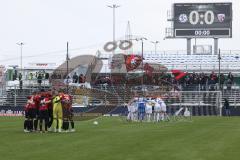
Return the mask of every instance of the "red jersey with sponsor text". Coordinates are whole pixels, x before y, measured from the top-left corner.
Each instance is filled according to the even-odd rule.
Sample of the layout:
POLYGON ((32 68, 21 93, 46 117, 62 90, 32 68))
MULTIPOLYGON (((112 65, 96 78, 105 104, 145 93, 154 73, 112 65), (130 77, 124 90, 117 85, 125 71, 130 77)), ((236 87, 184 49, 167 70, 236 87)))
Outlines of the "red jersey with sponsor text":
POLYGON ((49 105, 48 101, 51 100, 47 97, 45 98, 42 100, 41 100, 39 108, 40 111, 47 110, 48 110, 49 106, 49 105))

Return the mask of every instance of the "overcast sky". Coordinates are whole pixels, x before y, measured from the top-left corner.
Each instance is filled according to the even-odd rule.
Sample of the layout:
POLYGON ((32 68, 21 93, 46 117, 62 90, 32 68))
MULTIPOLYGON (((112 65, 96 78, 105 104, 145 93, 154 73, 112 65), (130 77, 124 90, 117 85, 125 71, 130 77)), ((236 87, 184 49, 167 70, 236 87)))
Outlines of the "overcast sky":
MULTIPOLYGON (((16 42, 24 42, 23 53, 23 63, 26 64, 32 62, 54 62, 59 63, 64 61, 66 52, 66 42, 69 41, 70 51, 71 57, 83 54, 94 54, 97 49, 102 49, 105 42, 112 40, 112 10, 106 6, 115 3, 122 6, 116 10, 116 37, 123 37, 126 31, 127 21, 130 21, 132 34, 146 37, 150 40, 154 41, 159 40, 158 50, 186 50, 186 40, 163 40, 165 35, 165 28, 170 26, 170 23, 166 21, 167 15, 167 10, 171 10, 171 5, 176 2, 213 2, 216 0, 193 0, 189 1, 185 0, 0 0, 0 18, 1 22, 0 29, 0 63, 5 65, 20 64, 20 49, 16 42)), ((240 0, 230 0, 233 4, 233 39, 221 39, 219 42, 220 48, 226 50, 236 50, 240 49, 239 45, 240 39, 240 0)), ((154 50, 153 44, 146 42, 145 47, 148 50, 154 50)), ((213 41, 207 42, 199 39, 196 43, 203 44, 209 43, 213 41)), ((224 2, 220 0, 216 2, 224 2)))

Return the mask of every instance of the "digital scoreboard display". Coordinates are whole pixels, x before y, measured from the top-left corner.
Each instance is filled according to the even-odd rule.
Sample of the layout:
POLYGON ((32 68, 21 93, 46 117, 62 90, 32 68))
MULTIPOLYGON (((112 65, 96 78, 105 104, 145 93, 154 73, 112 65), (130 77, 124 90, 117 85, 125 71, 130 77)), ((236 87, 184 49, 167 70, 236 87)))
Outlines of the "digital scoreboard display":
POLYGON ((210 37, 219 38, 231 38, 232 36, 232 3, 175 3, 174 6, 174 36, 177 37, 201 37, 212 38, 210 37))

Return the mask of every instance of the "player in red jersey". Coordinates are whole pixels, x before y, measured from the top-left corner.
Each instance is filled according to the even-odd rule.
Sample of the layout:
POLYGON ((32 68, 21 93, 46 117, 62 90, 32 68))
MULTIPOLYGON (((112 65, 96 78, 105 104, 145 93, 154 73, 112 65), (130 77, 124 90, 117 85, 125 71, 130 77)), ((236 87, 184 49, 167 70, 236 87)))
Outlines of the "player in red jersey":
POLYGON ((41 97, 41 99, 39 109, 39 118, 40 122, 39 124, 40 128, 40 132, 42 132, 42 126, 44 120, 45 127, 45 131, 43 132, 47 132, 48 126, 49 117, 48 110, 49 107, 48 107, 51 102, 51 101, 44 93, 41 97))
MULTIPOLYGON (((49 116, 48 114, 49 119, 48 124, 48 128, 50 128, 53 122, 53 105, 54 104, 50 103, 48 105, 48 112, 49 116)), ((49 100, 52 100, 52 93, 51 92, 47 92, 46 95, 47 98, 49 98, 49 100)))
POLYGON ((35 111, 34 126, 34 131, 37 131, 38 126, 39 114, 39 109, 40 105, 41 97, 40 93, 36 93, 35 95, 34 93, 33 100, 35 104, 35 111))
POLYGON ((36 118, 36 114, 37 110, 36 105, 34 100, 34 96, 30 96, 28 102, 27 102, 29 106, 28 105, 28 110, 29 124, 29 130, 32 131, 33 131, 33 123, 36 118))
POLYGON ((74 126, 73 116, 72 105, 72 97, 68 94, 64 94, 62 97, 63 114, 63 130, 67 132, 69 129, 69 121, 71 124, 71 130, 69 131, 73 132, 75 131, 74 126))
POLYGON ((26 105, 24 107, 25 116, 24 125, 24 131, 25 133, 30 132, 30 120, 29 113, 30 105, 29 101, 31 98, 31 96, 28 96, 27 99, 28 99, 26 105))

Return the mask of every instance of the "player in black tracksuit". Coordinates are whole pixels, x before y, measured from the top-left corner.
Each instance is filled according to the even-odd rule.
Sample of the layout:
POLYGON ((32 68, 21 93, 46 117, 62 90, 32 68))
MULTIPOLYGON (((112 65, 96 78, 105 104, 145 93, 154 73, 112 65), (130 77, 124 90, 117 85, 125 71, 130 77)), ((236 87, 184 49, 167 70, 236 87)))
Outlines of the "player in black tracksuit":
POLYGON ((31 98, 31 96, 27 97, 28 99, 28 100, 25 106, 24 107, 25 116, 24 125, 24 132, 26 132, 26 133, 31 131, 30 123, 32 122, 30 122, 29 111, 31 103, 30 105, 29 101, 31 98))

